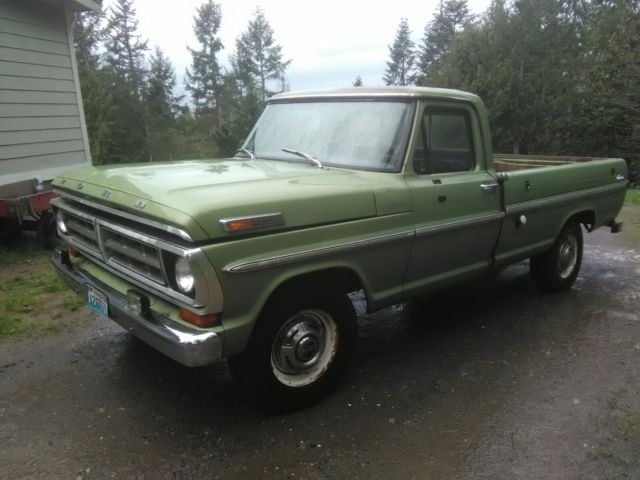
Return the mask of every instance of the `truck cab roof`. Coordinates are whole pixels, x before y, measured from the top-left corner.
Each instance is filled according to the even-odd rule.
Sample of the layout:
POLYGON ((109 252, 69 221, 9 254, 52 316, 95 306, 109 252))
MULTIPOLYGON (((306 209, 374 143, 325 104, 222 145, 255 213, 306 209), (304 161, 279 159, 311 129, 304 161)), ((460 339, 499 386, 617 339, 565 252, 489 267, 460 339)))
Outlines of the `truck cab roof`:
POLYGON ((307 90, 291 92, 286 92, 275 95, 268 100, 269 103, 293 101, 299 100, 324 99, 367 98, 418 99, 431 98, 453 100, 462 100, 477 104, 482 104, 481 99, 476 95, 463 91, 451 89, 409 86, 411 87, 355 87, 313 90, 307 90))

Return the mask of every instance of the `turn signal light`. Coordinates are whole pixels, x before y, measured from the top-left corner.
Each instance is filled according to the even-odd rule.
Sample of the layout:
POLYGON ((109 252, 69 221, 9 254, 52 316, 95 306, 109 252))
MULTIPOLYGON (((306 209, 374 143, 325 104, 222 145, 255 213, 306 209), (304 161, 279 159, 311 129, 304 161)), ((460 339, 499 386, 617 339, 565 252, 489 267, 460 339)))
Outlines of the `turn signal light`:
POLYGON ((246 230, 255 228, 256 224, 254 220, 250 219, 241 219, 239 220, 232 221, 226 224, 226 227, 228 231, 232 232, 246 230))
POLYGON ((214 326, 218 323, 219 319, 219 314, 215 314, 199 315, 186 309, 181 308, 179 314, 180 318, 190 323, 199 327, 206 328, 214 326))

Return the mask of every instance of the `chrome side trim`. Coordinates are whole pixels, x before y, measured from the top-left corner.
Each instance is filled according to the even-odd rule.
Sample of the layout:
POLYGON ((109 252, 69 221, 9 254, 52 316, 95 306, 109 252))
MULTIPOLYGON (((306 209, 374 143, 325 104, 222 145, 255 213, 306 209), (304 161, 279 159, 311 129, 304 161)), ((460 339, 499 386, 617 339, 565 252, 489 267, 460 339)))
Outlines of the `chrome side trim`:
POLYGON ((499 212, 499 213, 463 220, 430 226, 417 229, 416 234, 417 237, 428 235, 430 234, 443 232, 476 225, 493 222, 500 220, 505 216, 505 212, 499 212))
POLYGON ((531 210, 551 206, 568 201, 592 196, 596 196, 614 192, 626 189, 626 185, 619 183, 607 185, 569 193, 557 195, 550 197, 515 204, 507 207, 505 212, 509 215, 513 215, 525 212, 531 210))
POLYGON ((260 260, 232 265, 227 266, 222 270, 229 273, 239 273, 261 269, 290 263, 298 261, 308 260, 329 255, 348 252, 354 250, 397 241, 414 237, 415 233, 413 230, 350 242, 332 246, 306 250, 289 254, 271 257, 260 260))
POLYGON ((285 222, 283 214, 279 212, 264 214, 256 215, 252 215, 237 217, 223 218, 219 220, 219 222, 227 232, 234 233, 245 233, 257 230, 262 230, 279 226, 285 225, 285 222), (230 230, 229 225, 234 222, 241 221, 244 220, 252 220, 256 226, 251 229, 236 231, 230 230))
POLYGON ((128 220, 147 225, 154 228, 167 232, 189 242, 193 242, 192 237, 185 231, 181 229, 152 220, 144 218, 87 200, 54 188, 54 192, 59 196, 95 209, 100 210, 113 215, 124 218, 128 220))

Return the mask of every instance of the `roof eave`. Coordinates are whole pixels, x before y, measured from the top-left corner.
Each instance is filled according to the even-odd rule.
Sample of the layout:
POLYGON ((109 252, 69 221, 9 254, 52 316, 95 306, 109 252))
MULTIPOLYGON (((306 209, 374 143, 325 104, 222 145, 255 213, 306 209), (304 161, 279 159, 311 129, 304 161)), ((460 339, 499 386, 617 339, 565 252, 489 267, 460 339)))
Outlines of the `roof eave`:
POLYGON ((64 0, 64 4, 68 11, 78 12, 79 11, 88 11, 99 12, 101 9, 101 5, 95 0, 64 0))

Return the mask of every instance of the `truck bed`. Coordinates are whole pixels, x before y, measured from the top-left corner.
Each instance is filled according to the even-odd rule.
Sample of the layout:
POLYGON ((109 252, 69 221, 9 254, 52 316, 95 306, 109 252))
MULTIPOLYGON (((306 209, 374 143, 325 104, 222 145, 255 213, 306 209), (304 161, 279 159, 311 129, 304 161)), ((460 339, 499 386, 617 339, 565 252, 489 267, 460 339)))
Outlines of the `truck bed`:
POLYGON ((532 155, 504 154, 494 154, 493 158, 496 172, 504 172, 533 169, 544 167, 564 165, 568 164, 589 162, 597 160, 603 160, 606 158, 590 157, 558 156, 532 155))
POLYGON ((496 254, 496 261, 510 263, 548 250, 559 233, 560 228, 572 217, 578 218, 590 231, 613 222, 623 203, 627 168, 624 160, 613 158, 566 157, 507 155, 494 155, 495 169, 505 174, 503 186, 505 217, 496 254))

